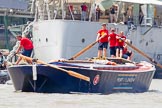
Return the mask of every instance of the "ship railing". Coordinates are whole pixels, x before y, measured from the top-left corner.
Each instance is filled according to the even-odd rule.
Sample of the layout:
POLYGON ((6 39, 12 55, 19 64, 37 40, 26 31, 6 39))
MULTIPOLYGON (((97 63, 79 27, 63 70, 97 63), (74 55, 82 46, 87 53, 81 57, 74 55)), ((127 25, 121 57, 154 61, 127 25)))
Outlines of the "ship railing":
MULTIPOLYGON (((76 20, 80 20, 81 18, 81 12, 80 5, 84 2, 79 1, 79 3, 75 2, 77 1, 71 2, 66 1, 68 0, 51 0, 51 2, 50 3, 42 2, 36 3, 35 14, 36 15, 35 18, 37 20, 44 20, 57 19, 61 19, 76 20), (72 4, 73 6, 73 10, 74 11, 70 10, 70 7, 68 7, 72 4), (59 2, 56 2, 57 1, 59 2)), ((92 0, 89 0, 89 2, 86 2, 87 7, 88 5, 87 19, 86 19, 87 21, 91 19, 90 17, 91 17, 92 12, 90 12, 94 9, 92 9, 94 4, 92 0)))
POLYGON ((0 15, 3 16, 7 15, 8 16, 21 17, 30 18, 34 18, 34 13, 33 13, 26 11, 19 10, 11 9, 6 9, 0 8, 0 15))
POLYGON ((144 16, 142 20, 142 21, 141 25, 139 21, 139 16, 133 16, 133 24, 137 26, 141 26, 152 27, 161 27, 162 25, 161 23, 162 21, 160 18, 161 17, 152 18, 154 17, 148 17, 144 16))
MULTIPOLYGON (((142 21, 140 24, 139 16, 134 16, 131 18, 129 18, 123 23, 128 26, 128 30, 127 33, 129 34, 130 31, 133 31, 137 29, 137 26, 140 26, 141 28, 141 34, 144 35, 150 31, 153 27, 156 27, 153 22, 154 22, 153 18, 143 17, 142 21)), ((121 18, 120 16, 119 18, 121 18)))

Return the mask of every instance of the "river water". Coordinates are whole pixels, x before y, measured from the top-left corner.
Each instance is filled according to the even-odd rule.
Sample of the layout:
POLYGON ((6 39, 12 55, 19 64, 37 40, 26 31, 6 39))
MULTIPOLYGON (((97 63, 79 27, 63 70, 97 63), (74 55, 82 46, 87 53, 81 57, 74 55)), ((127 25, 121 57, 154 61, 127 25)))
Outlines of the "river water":
POLYGON ((0 87, 0 108, 162 108, 162 79, 153 79, 149 91, 144 93, 116 93, 107 95, 91 94, 55 94, 31 93, 15 92, 13 86, 14 85, 9 85, 1 84, 0 87))

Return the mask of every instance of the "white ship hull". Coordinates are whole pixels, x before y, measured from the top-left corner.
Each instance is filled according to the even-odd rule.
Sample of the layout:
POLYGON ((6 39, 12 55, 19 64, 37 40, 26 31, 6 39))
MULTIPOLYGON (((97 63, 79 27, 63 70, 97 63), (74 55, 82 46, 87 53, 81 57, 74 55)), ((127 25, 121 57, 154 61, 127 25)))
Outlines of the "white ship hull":
MULTIPOLYGON (((33 40, 35 48, 34 51, 35 56, 39 59, 41 59, 48 62, 52 60, 63 58, 69 59, 70 58, 75 54, 88 45, 96 40, 96 34, 99 29, 100 29, 101 25, 101 23, 95 22, 79 21, 59 20, 47 20, 49 21, 36 22, 33 26, 33 40)), ((150 30, 150 27, 146 28, 148 27, 137 26, 137 29, 131 30, 130 29, 129 35, 126 37, 131 40, 134 46, 135 46, 158 62, 162 64, 162 59, 161 40, 160 33, 161 35, 162 28, 152 27, 150 30)), ((91 48, 91 49, 84 53, 79 57, 78 56, 79 59, 89 57, 87 58, 93 57, 97 55, 97 45, 91 48)), ((110 27, 115 27, 118 34, 120 31, 124 31, 126 34, 128 30, 128 29, 127 25, 119 24, 118 25, 112 24, 108 24, 108 29, 112 28, 110 27)), ((144 57, 135 51, 134 52, 133 50, 134 54, 133 60, 136 61, 146 60, 148 59, 144 57)), ((108 51, 108 57, 109 55, 109 49, 108 51)))
MULTIPOLYGON (((33 26, 33 34, 34 52, 35 57, 44 61, 49 62, 50 60, 54 60, 58 59, 63 58, 69 59, 70 58, 75 54, 88 45, 96 40, 97 31, 100 29, 101 25, 101 23, 96 22, 80 21, 60 20, 47 20, 49 21, 35 22, 33 26)), ((80 58, 93 57, 97 55, 97 49, 95 45, 94 47, 89 50, 79 57, 77 58, 80 58)))

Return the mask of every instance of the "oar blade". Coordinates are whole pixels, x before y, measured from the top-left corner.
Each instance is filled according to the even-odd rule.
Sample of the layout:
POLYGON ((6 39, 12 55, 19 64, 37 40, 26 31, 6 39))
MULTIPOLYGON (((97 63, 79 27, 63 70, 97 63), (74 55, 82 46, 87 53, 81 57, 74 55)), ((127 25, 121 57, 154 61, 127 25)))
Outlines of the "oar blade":
POLYGON ((68 74, 77 78, 90 82, 90 78, 81 74, 71 71, 68 71, 68 74))

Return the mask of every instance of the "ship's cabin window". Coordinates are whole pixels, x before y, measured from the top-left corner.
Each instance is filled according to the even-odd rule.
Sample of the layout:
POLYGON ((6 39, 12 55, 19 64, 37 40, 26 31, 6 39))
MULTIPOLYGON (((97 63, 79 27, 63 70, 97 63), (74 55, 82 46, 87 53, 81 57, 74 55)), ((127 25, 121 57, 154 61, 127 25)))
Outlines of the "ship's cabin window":
POLYGON ((84 37, 81 41, 83 44, 85 41, 84 37))
POLYGON ((46 42, 48 42, 48 38, 46 38, 46 42))

